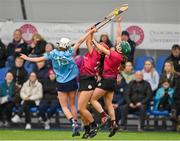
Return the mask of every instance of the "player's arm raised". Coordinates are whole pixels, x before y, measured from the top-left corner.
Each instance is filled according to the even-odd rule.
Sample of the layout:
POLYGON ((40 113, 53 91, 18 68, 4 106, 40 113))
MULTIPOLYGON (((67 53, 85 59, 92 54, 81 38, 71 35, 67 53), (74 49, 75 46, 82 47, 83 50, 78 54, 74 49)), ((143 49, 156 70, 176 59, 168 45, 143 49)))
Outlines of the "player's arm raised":
POLYGON ((122 18, 121 15, 118 19, 116 31, 116 44, 119 44, 121 41, 121 30, 122 32, 121 27, 122 18))
POLYGON ((74 48, 74 52, 76 52, 76 51, 80 46, 87 38, 93 31, 94 33, 94 29, 92 29, 88 31, 87 30, 86 34, 85 34, 75 43, 74 48))
POLYGON ((91 54, 94 48, 92 41, 93 40, 94 32, 93 32, 90 34, 89 35, 87 38, 86 43, 89 54, 90 52, 91 54))
POLYGON ((97 42, 94 38, 93 41, 92 41, 95 46, 102 52, 106 55, 109 55, 110 57, 110 50, 106 49, 105 47, 98 43, 97 42))
POLYGON ((20 57, 25 60, 32 62, 39 62, 47 60, 46 59, 45 57, 35 57, 31 58, 33 57, 28 57, 27 55, 23 54, 22 53, 20 57))

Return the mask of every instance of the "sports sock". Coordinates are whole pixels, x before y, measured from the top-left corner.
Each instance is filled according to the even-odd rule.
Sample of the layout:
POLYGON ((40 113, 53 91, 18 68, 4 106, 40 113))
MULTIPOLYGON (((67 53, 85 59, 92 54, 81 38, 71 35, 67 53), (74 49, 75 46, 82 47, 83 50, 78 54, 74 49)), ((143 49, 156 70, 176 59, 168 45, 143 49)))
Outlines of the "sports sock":
POLYGON ((93 127, 97 127, 97 125, 95 121, 94 120, 91 124, 90 122, 90 126, 93 127))
POLYGON ((103 118, 107 116, 107 115, 104 111, 100 113, 101 118, 103 118))
POLYGON ((112 127, 116 124, 115 121, 116 120, 111 120, 110 125, 110 127, 112 127))
POLYGON ((89 132, 90 130, 90 125, 86 125, 84 126, 85 132, 89 132))

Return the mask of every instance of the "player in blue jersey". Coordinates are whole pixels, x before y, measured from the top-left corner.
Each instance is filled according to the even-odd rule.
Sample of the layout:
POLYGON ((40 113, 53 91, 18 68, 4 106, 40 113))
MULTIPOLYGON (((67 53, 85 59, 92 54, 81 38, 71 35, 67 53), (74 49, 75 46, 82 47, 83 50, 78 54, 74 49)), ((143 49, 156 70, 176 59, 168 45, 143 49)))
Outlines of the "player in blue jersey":
POLYGON ((57 85, 58 95, 59 101, 63 111, 68 120, 71 122, 73 128, 73 132, 72 136, 80 136, 79 129, 77 122, 77 111, 75 105, 75 100, 78 86, 77 83, 76 79, 78 75, 78 70, 77 66, 74 61, 73 57, 75 52, 86 39, 90 33, 91 34, 94 30, 95 29, 93 29, 89 31, 78 40, 72 48, 72 46, 71 41, 67 38, 61 38, 61 39, 57 47, 49 53, 45 53, 42 57, 38 57, 32 58, 27 56, 23 54, 21 54, 21 58, 33 62, 38 62, 46 60, 51 60, 52 62, 53 69, 56 75, 56 79, 58 83, 57 85), (70 109, 69 111, 68 104, 68 100, 70 104, 70 109))

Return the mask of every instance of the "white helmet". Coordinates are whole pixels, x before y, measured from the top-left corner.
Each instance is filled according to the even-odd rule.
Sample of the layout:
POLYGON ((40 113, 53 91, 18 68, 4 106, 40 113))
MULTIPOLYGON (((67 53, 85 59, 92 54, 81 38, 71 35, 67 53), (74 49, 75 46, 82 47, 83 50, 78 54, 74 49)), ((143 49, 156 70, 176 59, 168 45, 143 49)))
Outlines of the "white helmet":
POLYGON ((60 48, 69 49, 67 48, 71 47, 71 43, 70 39, 66 38, 61 38, 59 43, 58 44, 58 48, 57 46, 58 50, 60 48))

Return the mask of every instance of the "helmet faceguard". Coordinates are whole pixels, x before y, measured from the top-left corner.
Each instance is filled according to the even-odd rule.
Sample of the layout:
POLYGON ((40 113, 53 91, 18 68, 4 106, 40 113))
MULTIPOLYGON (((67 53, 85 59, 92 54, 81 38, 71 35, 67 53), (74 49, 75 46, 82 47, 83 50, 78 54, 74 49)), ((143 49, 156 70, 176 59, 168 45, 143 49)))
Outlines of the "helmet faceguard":
POLYGON ((62 38, 61 37, 60 42, 56 43, 59 45, 56 47, 56 49, 61 50, 65 50, 69 49, 72 45, 70 39, 66 38, 62 38))
POLYGON ((119 44, 119 45, 116 46, 116 49, 118 52, 121 51, 123 55, 127 55, 131 52, 131 48, 129 43, 125 41, 121 41, 119 44))

